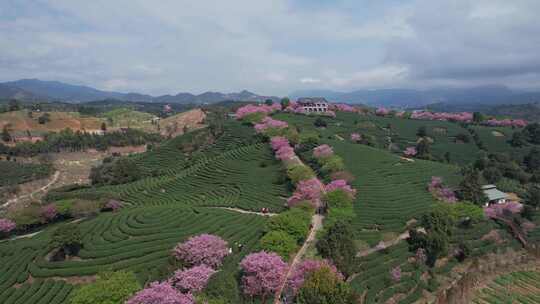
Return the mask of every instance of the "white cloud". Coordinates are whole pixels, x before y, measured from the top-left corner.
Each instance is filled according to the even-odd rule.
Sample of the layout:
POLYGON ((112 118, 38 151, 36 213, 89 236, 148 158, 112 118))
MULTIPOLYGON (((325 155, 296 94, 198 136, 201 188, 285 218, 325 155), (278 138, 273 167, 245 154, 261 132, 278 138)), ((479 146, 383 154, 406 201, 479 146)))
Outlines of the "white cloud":
POLYGON ((253 1, 249 0, 212 1, 165 0, 161 1, 139 0, 95 1, 41 0, 34 3, 3 1, 0 5, 0 80, 34 77, 86 84, 105 88, 156 94, 190 91, 197 93, 208 90, 232 91, 248 89, 264 94, 285 94, 300 87, 320 87, 342 89, 389 86, 418 86, 442 83, 461 84, 501 83, 515 86, 538 85, 540 77, 540 61, 537 52, 540 41, 540 26, 535 13, 540 10, 540 2, 533 0, 508 1, 500 0, 460 0, 452 1, 410 0, 391 4, 368 1, 339 2, 317 8, 315 2, 307 7, 292 0, 253 1))
POLYGON ((321 81, 320 79, 308 77, 305 77, 300 79, 300 82, 304 84, 313 84, 320 83, 321 81))

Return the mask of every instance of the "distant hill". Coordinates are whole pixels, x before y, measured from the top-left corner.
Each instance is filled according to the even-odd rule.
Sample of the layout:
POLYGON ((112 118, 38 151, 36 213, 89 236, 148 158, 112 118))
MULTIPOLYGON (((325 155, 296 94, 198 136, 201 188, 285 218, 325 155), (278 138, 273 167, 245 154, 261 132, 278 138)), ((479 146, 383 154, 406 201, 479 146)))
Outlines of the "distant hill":
POLYGON ((86 86, 68 84, 56 81, 44 81, 37 79, 22 79, 22 80, 0 83, 0 99, 7 99, 31 100, 52 101, 61 101, 73 103, 77 103, 108 99, 113 99, 125 101, 144 102, 178 103, 187 104, 209 104, 228 100, 251 101, 262 102, 268 99, 276 101, 280 98, 273 96, 262 96, 245 90, 238 93, 207 92, 197 95, 189 93, 180 93, 173 95, 152 96, 133 92, 129 93, 123 93, 111 91, 104 91, 86 86))
POLYGON ((482 104, 453 104, 439 103, 426 106, 429 109, 434 111, 455 112, 460 112, 464 111, 473 112, 477 111, 486 114, 500 117, 519 118, 534 122, 540 122, 540 102, 535 103, 519 104, 486 105, 482 104))
POLYGON ((488 104, 492 105, 497 104, 520 104, 540 102, 540 92, 535 92, 515 91, 503 86, 483 86, 478 87, 455 89, 435 89, 425 90, 403 89, 388 89, 360 90, 349 92, 340 92, 324 90, 315 90, 299 91, 291 93, 291 97, 296 98, 306 96, 320 96, 336 102, 345 102, 353 104, 360 103, 375 106, 383 106, 405 108, 416 108, 437 103, 442 103, 450 105, 455 104, 488 104))

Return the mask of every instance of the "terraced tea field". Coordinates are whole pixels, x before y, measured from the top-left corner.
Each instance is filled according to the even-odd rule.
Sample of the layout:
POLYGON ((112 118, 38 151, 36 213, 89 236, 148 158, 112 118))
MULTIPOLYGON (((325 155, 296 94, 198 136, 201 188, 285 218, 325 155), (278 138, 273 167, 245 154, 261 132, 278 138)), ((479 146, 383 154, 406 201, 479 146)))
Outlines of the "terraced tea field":
POLYGON ((38 164, 25 164, 16 162, 8 161, 0 161, 0 187, 8 185, 13 185, 47 177, 53 172, 51 166, 38 164))
POLYGON ((516 303, 531 304, 536 303, 540 303, 540 272, 532 271, 519 271, 497 277, 494 281, 485 288, 477 292, 473 303, 482 304, 516 303))
POLYGON ((358 190, 358 195, 354 205, 356 217, 353 223, 359 238, 373 245, 383 238, 384 234, 391 233, 397 234, 404 231, 406 227, 406 222, 427 211, 435 201, 431 194, 425 189, 432 176, 442 176, 449 185, 456 185, 460 178, 458 168, 454 166, 435 162, 419 160, 412 162, 403 160, 393 154, 363 145, 355 144, 337 140, 330 142, 337 154, 343 157, 347 168, 356 178, 352 185, 358 190))
POLYGON ((167 206, 152 206, 131 209, 120 213, 102 214, 97 218, 79 223, 83 238, 84 246, 80 253, 80 259, 61 262, 48 262, 44 258, 47 253, 47 245, 50 230, 38 235, 33 238, 0 243, 0 303, 66 303, 66 297, 72 287, 69 283, 87 279, 101 271, 127 269, 135 272, 142 282, 158 279, 167 274, 170 251, 174 245, 192 235, 203 233, 210 233, 218 235, 228 241, 231 246, 236 243, 244 244, 242 250, 226 258, 225 267, 230 263, 236 264, 240 258, 251 251, 263 233, 264 217, 242 214, 230 211, 207 208, 191 208, 167 206))

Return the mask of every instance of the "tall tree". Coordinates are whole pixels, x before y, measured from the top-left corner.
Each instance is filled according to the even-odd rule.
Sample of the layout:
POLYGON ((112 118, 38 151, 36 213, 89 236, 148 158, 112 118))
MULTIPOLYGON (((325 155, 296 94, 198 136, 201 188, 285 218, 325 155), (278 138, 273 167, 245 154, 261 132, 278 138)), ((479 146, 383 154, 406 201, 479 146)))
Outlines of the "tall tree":
POLYGON ((329 228, 327 232, 317 243, 316 247, 323 257, 332 260, 338 269, 346 276, 351 275, 354 271, 354 260, 356 252, 354 241, 352 237, 353 234, 348 224, 342 221, 339 221, 329 228))
POLYGON ((479 179, 479 171, 473 168, 468 168, 463 171, 464 177, 460 184, 460 189, 458 192, 459 197, 463 200, 466 200, 474 203, 480 205, 484 204, 487 200, 483 192, 479 179))

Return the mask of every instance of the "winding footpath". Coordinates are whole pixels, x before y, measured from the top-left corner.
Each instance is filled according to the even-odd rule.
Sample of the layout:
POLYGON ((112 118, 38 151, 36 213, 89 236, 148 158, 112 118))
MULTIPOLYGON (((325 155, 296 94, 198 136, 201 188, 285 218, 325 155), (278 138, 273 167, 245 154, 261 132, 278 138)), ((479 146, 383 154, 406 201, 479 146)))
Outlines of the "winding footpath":
POLYGON ((5 204, 1 205, 1 208, 6 208, 22 199, 29 197, 31 199, 33 199, 34 195, 40 192, 44 192, 45 191, 49 188, 55 183, 56 183, 60 175, 60 171, 56 171, 53 176, 51 180, 44 186, 35 190, 28 194, 13 198, 7 201, 5 204))
POLYGON ((266 216, 271 217, 277 215, 277 213, 267 213, 251 211, 238 208, 226 207, 211 207, 209 208, 218 209, 227 210, 236 212, 244 214, 249 214, 262 216, 266 216))
POLYGON ((275 295, 275 299, 274 304, 282 304, 281 298, 283 291, 290 276, 293 274, 296 267, 302 260, 307 250, 316 240, 316 236, 318 231, 322 229, 322 225, 324 216, 319 214, 314 214, 312 218, 312 227, 304 243, 300 249, 296 254, 285 276, 281 285, 277 291, 275 295))

